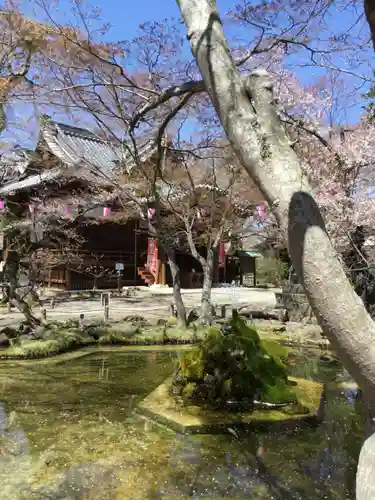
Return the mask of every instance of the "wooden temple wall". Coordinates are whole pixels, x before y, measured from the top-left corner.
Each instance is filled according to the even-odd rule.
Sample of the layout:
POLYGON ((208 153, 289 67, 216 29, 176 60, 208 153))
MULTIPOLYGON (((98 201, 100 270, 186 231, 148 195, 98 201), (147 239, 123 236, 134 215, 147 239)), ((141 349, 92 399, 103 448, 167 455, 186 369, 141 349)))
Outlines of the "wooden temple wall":
POLYGON ((147 258, 147 233, 138 229, 138 221, 131 220, 124 224, 109 222, 87 225, 80 228, 80 234, 84 237, 84 242, 80 249, 72 251, 72 255, 76 256, 79 260, 72 258, 72 262, 51 269, 46 277, 46 285, 53 288, 58 288, 76 290, 92 289, 94 285, 98 288, 115 288, 119 285, 116 270, 116 264, 121 264, 120 281, 120 286, 128 286, 145 284, 138 273, 138 267, 144 264, 147 258), (96 273, 94 268, 99 269, 96 273), (90 267, 91 271, 87 272, 90 267))

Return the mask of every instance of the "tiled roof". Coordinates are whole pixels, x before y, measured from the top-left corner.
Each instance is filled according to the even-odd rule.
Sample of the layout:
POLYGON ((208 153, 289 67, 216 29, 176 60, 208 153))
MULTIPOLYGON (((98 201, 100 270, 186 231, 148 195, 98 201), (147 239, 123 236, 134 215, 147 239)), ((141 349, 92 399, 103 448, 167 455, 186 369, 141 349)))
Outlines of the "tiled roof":
MULTIPOLYGON (((25 170, 30 161, 27 156, 14 153, 11 164, 0 161, 2 169, 6 168, 13 174, 6 177, 8 182, 0 188, 0 194, 7 194, 38 185, 42 182, 56 179, 66 171, 64 167, 70 168, 70 175, 91 178, 93 173, 96 178, 105 180, 116 172, 116 168, 120 166, 129 171, 137 166, 130 151, 120 149, 120 146, 108 141, 85 129, 53 121, 45 118, 41 124, 40 139, 52 154, 62 162, 63 167, 24 177, 25 170)), ((155 152, 156 148, 154 141, 148 141, 138 147, 139 161, 145 161, 155 152)))
POLYGON ((27 177, 22 180, 9 183, 5 184, 4 186, 0 187, 0 195, 8 195, 24 189, 36 186, 43 182, 48 181, 57 180, 62 174, 60 169, 54 169, 52 170, 46 171, 39 174, 31 175, 27 177))
POLYGON ((1 155, 0 163, 1 169, 1 175, 2 179, 8 182, 14 181, 22 177, 26 170, 30 162, 30 153, 28 150, 16 149, 12 152, 6 152, 1 155))
MULTIPOLYGON (((45 120, 42 130, 42 135, 50 151, 64 163, 70 166, 83 163, 100 173, 107 175, 114 171, 120 164, 129 170, 136 165, 131 154, 126 149, 122 151, 119 146, 109 141, 103 139, 94 133, 81 128, 56 122, 49 120, 45 120)), ((138 147, 141 160, 147 159, 155 150, 154 143, 148 142, 138 147)))

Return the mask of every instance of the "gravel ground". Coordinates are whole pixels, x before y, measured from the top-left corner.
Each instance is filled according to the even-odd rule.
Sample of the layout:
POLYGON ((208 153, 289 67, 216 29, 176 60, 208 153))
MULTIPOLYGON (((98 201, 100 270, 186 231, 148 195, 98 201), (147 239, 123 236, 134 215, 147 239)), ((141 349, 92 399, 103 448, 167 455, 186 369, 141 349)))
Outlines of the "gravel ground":
MULTIPOLYGON (((129 315, 137 315, 151 321, 170 316, 170 306, 173 302, 173 297, 170 289, 153 289, 137 290, 132 297, 117 297, 111 298, 110 309, 110 321, 118 321, 129 315)), ((273 308, 276 303, 274 290, 235 288, 213 288, 212 301, 214 305, 228 304, 237 307, 248 305, 258 309, 266 309, 273 308)), ((54 308, 52 309, 49 298, 45 303, 48 319, 62 320, 72 318, 78 318, 82 312, 87 320, 103 320, 103 308, 100 301, 100 296, 86 298, 58 298, 54 308)), ((0 313, 0 327, 17 324, 23 318, 22 314, 17 311, 0 313)), ((187 308, 199 307, 201 290, 183 290, 184 301, 187 308)))

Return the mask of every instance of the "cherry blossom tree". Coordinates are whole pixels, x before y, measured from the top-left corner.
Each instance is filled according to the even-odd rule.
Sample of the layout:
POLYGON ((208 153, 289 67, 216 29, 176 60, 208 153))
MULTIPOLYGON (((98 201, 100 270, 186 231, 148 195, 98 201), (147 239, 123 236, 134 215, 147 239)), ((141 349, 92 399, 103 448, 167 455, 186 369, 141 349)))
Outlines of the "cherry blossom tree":
POLYGON ((168 226, 168 232, 175 235, 175 245, 190 253, 197 261, 203 272, 203 278, 201 304, 201 320, 205 323, 210 323, 212 319, 211 291, 215 273, 215 268, 219 263, 218 247, 226 242, 234 242, 241 238, 246 220, 253 216, 256 211, 256 204, 262 201, 259 193, 250 183, 240 183, 243 176, 242 169, 229 153, 220 158, 200 161, 190 158, 181 161, 172 172, 162 171, 159 193, 159 199, 167 214, 171 215, 172 223, 168 226))

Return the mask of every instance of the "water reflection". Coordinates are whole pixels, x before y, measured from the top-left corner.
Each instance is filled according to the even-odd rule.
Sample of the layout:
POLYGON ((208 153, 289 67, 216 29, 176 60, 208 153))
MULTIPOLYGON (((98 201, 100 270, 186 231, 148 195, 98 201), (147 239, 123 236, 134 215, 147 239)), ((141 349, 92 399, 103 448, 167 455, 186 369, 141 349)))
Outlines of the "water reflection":
POLYGON ((173 371, 176 353, 156 352, 115 352, 91 355, 65 363, 37 363, 29 364, 4 363, 0 365, 0 432, 0 479, 2 486, 0 498, 4 500, 75 499, 100 499, 205 498, 300 499, 350 499, 353 493, 355 469, 361 432, 360 420, 356 414, 357 397, 353 387, 345 387, 340 393, 335 387, 342 374, 340 366, 320 361, 320 352, 296 352, 290 374, 327 382, 326 421, 318 427, 280 433, 240 433, 235 430, 227 435, 207 436, 188 436, 172 432, 136 415, 133 411, 139 400, 156 387, 173 371))

